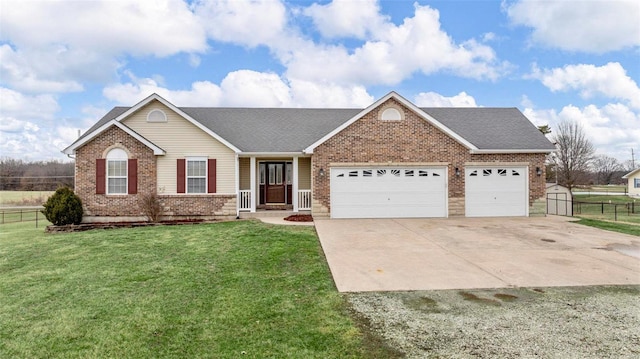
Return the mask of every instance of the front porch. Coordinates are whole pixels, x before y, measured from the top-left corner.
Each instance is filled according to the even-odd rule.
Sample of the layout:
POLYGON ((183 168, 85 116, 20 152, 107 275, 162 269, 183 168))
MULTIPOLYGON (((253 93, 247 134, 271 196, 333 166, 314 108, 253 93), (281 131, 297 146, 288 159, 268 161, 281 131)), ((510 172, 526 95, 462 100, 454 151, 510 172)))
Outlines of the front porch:
POLYGON ((273 156, 258 156, 238 157, 238 176, 239 180, 238 201, 238 215, 242 218, 247 218, 246 213, 265 212, 278 212, 294 214, 304 211, 311 211, 312 204, 311 183, 311 158, 300 156, 273 156))

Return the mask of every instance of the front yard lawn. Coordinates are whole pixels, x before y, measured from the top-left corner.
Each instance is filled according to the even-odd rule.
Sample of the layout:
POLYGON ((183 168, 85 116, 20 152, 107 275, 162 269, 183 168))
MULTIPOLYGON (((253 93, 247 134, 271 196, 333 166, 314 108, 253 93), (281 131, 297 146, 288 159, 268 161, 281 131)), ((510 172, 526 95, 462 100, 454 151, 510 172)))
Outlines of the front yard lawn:
POLYGON ((209 224, 92 231, 79 233, 48 235, 23 224, 8 224, 0 228, 0 357, 43 358, 198 358, 339 358, 384 356, 384 348, 364 348, 362 333, 348 316, 348 305, 335 289, 313 228, 273 226, 251 221, 209 224))

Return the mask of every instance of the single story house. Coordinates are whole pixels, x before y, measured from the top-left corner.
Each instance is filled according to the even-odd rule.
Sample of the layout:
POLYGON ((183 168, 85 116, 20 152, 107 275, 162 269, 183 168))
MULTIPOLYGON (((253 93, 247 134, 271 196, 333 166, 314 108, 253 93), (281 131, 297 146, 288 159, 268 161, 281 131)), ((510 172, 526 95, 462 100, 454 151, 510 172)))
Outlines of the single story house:
POLYGON ((628 180, 627 188, 627 192, 629 196, 634 197, 640 197, 640 167, 623 176, 622 178, 628 180))
POLYGON ((243 213, 277 208, 310 213, 315 217, 350 218, 528 216, 537 208, 545 208, 545 156, 556 148, 517 108, 420 108, 393 91, 364 109, 303 108, 230 108, 178 107, 155 93, 131 107, 115 107, 63 152, 75 158, 76 192, 83 201, 85 220, 129 220, 144 217, 139 205, 141 195, 152 193, 158 194, 165 215, 177 218, 237 217, 243 213))

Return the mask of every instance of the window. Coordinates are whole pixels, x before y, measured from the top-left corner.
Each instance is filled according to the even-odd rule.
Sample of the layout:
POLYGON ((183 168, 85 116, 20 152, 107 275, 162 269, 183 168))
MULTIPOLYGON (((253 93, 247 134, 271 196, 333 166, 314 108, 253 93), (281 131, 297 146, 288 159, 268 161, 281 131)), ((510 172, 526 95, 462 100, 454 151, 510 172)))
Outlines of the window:
POLYGON ((426 170, 418 170, 418 176, 421 177, 427 177, 428 175, 428 171, 426 170))
POLYGON ((379 118, 383 121, 401 121, 403 117, 401 112, 398 108, 392 107, 390 107, 383 110, 379 118))
POLYGON ((372 175, 373 171, 371 170, 363 170, 363 177, 372 177, 372 175))
POLYGON ((167 118, 165 113, 161 110, 157 109, 153 109, 155 110, 150 111, 147 116, 147 122, 167 122, 167 118))
POLYGON ((497 171, 498 175, 502 176, 506 176, 507 174, 507 170, 505 169, 498 169, 497 171))
POLYGON ((187 167, 187 193, 207 193, 206 187, 207 181, 206 173, 207 175, 207 163, 206 159, 187 159, 186 163, 187 167))
POLYGON ((405 170, 405 177, 413 177, 414 175, 414 170, 405 170))
POLYGON ((269 168, 268 174, 269 172, 269 185, 279 185, 283 184, 283 164, 281 163, 273 164, 275 163, 271 163, 267 165, 269 166, 268 170, 269 168))
POLYGON ((640 188, 640 178, 635 178, 634 181, 634 188, 640 188))
POLYGON ((351 177, 358 177, 358 171, 356 170, 354 171, 350 171, 348 176, 351 177))
POLYGON ((127 154, 124 150, 117 148, 110 150, 107 156, 106 164, 107 170, 107 194, 127 194, 127 185, 128 181, 127 174, 127 166, 128 158, 127 154))
POLYGON ((492 173, 493 172, 492 169, 483 169, 482 174, 483 172, 483 176, 490 176, 492 173))
POLYGON ((260 163, 259 168, 259 184, 261 185, 265 185, 266 179, 266 166, 264 163, 260 163))
POLYGON ((293 171, 293 166, 291 162, 287 162, 286 165, 286 184, 288 185, 292 185, 293 171))

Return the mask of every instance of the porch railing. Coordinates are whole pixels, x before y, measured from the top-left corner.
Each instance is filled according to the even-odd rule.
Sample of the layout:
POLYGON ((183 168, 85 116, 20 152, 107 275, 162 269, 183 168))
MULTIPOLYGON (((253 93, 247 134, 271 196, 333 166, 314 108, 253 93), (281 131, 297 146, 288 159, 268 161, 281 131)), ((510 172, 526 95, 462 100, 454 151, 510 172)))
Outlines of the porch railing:
POLYGON ((252 198, 251 194, 251 190, 240 190, 239 193, 239 210, 244 211, 250 211, 252 207, 251 198, 252 198))
POLYGON ((298 209, 301 210, 311 210, 311 190, 298 190, 298 209))

